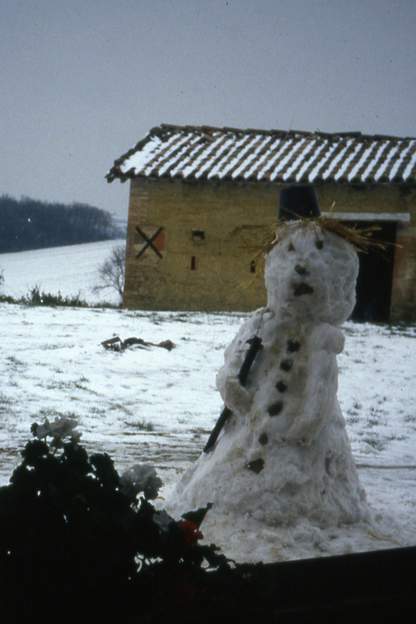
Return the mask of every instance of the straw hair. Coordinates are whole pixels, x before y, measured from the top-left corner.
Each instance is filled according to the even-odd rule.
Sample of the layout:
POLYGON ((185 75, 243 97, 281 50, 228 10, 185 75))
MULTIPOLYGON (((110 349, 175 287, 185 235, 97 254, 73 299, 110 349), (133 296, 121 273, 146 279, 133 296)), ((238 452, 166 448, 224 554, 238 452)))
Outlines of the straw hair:
MULTIPOLYGON (((367 253, 373 249, 381 253, 388 247, 401 247, 398 244, 379 240, 373 237, 374 233, 380 231, 380 227, 376 225, 365 228, 359 228, 345 225, 336 219, 320 216, 315 218, 308 217, 306 218, 299 217, 296 221, 279 221, 267 224, 267 230, 261 246, 256 248, 256 252, 253 257, 253 261, 263 266, 265 257, 278 242, 284 237, 291 225, 296 223, 297 227, 301 227, 315 230, 318 236, 318 230, 323 230, 336 234, 354 246, 358 252, 367 253)), ((239 283, 239 287, 243 289, 247 288, 256 280, 248 278, 243 280, 239 283)))
POLYGON ((296 223, 297 226, 310 229, 314 228, 317 234, 319 229, 333 233, 343 238, 355 247, 358 252, 367 253, 372 250, 376 250, 381 254, 388 246, 401 247, 397 244, 379 240, 373 237, 373 234, 382 228, 376 225, 361 229, 344 225, 339 221, 333 218, 320 216, 315 218, 304 218, 300 217, 295 221, 278 221, 268 226, 268 232, 265 236, 262 246, 258 248, 252 260, 256 262, 264 260, 264 256, 268 254, 271 250, 284 236, 291 224, 296 223))
POLYGON ((295 223, 300 227, 317 230, 319 229, 333 233, 343 238, 355 247, 359 251, 366 253, 371 249, 375 249, 384 250, 390 243, 378 240, 373 238, 373 234, 382 228, 376 225, 365 228, 359 229, 355 227, 350 227, 343 224, 335 219, 321 216, 316 218, 300 218, 296 222, 292 221, 288 222, 278 222, 274 235, 274 238, 266 242, 263 248, 259 253, 268 253, 281 239, 287 231, 291 224, 295 223))

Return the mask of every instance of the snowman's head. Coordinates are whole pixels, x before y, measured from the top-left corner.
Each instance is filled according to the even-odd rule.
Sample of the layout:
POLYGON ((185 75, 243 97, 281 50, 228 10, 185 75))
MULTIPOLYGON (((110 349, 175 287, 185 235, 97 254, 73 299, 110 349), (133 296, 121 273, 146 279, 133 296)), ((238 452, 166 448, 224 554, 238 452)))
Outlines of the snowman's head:
POLYGON ((288 224, 279 232, 278 241, 267 254, 265 268, 265 278, 268 300, 268 307, 284 318, 290 318, 302 322, 325 322, 335 325, 341 324, 350 316, 355 304, 355 291, 359 265, 357 254, 353 246, 340 236, 322 228, 314 221, 296 221, 288 224))

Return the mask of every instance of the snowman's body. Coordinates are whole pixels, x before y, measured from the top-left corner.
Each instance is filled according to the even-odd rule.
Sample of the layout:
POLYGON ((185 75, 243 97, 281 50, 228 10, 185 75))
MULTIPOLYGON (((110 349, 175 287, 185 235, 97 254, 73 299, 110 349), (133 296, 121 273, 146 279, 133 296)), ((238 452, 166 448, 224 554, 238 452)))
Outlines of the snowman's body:
POLYGON ((285 227, 277 243, 267 256, 265 274, 268 297, 267 307, 259 310, 243 325, 225 353, 225 362, 217 377, 217 385, 225 404, 232 412, 212 451, 203 454, 184 476, 171 497, 171 508, 178 513, 212 502, 217 513, 248 515, 269 525, 288 525, 302 518, 326 526, 360 521, 368 515, 364 491, 360 486, 342 414, 336 397, 338 372, 335 355, 343 350, 344 338, 338 326, 350 315, 355 302, 355 287, 358 270, 358 257, 352 246, 339 236, 323 230, 314 223, 295 222, 285 227), (245 388, 239 383, 238 374, 248 348, 247 341, 256 335, 261 338, 263 347, 254 361, 245 388))

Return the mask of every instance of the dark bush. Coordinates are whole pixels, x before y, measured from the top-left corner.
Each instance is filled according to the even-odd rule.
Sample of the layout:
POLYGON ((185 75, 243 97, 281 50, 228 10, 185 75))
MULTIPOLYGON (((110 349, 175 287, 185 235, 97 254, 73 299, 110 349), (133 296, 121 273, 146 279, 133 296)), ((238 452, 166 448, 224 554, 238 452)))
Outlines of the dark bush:
POLYGON ((2 622, 9 624, 24 622, 113 622, 153 624, 178 620, 182 623, 243 622, 266 621, 284 623, 324 621, 348 624, 359 616, 369 621, 397 621, 397 614, 410 616, 406 621, 414 621, 415 612, 413 576, 409 572, 416 562, 416 547, 264 565, 238 565, 232 568, 214 546, 200 545, 198 524, 206 510, 198 510, 175 522, 166 512, 156 510, 149 501, 125 490, 109 456, 105 454, 89 455, 77 441, 73 420, 65 418, 58 422, 32 425, 33 434, 53 437, 50 445, 39 439, 29 442, 22 453, 23 461, 13 473, 9 486, 0 487, 0 610, 2 622), (73 435, 70 443, 61 442, 66 435, 73 435))
POLYGON ((70 296, 63 296, 59 291, 57 294, 41 291, 39 286, 35 285, 28 293, 17 302, 28 305, 39 306, 52 306, 75 307, 89 307, 89 304, 81 299, 79 294, 70 296))
POLYGON ((120 306, 104 301, 96 304, 91 304, 80 298, 80 294, 69 296, 65 296, 58 292, 57 294, 41 291, 39 286, 37 285, 30 289, 26 295, 17 298, 9 295, 0 295, 0 303, 21 304, 31 306, 69 307, 93 308, 94 307, 115 309, 120 306))
POLYGON ((124 493, 121 489, 119 476, 107 454, 89 454, 75 439, 57 449, 58 444, 37 439, 28 443, 22 453, 23 461, 14 471, 9 485, 0 488, 0 589, 2 596, 0 607, 4 622, 21 621, 47 611, 55 614, 65 606, 65 614, 82 609, 82 613, 107 614, 118 611, 137 614, 160 607, 160 600, 171 594, 180 600, 195 591, 209 572, 205 569, 229 568, 226 559, 212 546, 198 545, 198 525, 189 520, 175 521, 166 512, 156 510, 148 500, 124 493))
POLYGON ((11 296, 3 295, 0 294, 0 303, 4 303, 13 304, 17 303, 17 300, 11 296))

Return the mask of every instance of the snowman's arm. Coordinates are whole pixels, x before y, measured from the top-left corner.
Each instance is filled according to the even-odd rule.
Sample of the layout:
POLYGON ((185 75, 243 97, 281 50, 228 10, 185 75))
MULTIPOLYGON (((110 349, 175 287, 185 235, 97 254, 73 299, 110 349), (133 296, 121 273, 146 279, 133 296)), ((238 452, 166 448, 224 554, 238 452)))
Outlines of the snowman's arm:
POLYGON ((338 354, 342 352, 345 344, 345 338, 343 332, 338 328, 323 322, 313 330, 310 341, 310 349, 318 351, 322 350, 328 353, 338 354))
POLYGON ((232 414, 232 411, 229 405, 233 405, 234 410, 244 411, 251 402, 251 398, 249 394, 244 392, 244 387, 247 381, 248 374, 256 356, 262 348, 262 341, 257 335, 251 339, 247 341, 251 345, 247 351, 237 378, 233 377, 225 382, 225 385, 228 404, 224 408, 214 428, 211 433, 203 452, 209 452, 213 448, 220 433, 226 423, 232 414))
POLYGON ((251 318, 242 326, 237 334, 225 351, 224 360, 224 364, 217 374, 216 379, 216 385, 226 406, 233 411, 244 412, 248 410, 251 404, 252 398, 252 393, 241 384, 240 377, 241 368, 246 358, 249 347, 247 341, 254 337, 256 327, 258 330, 258 324, 251 318))

